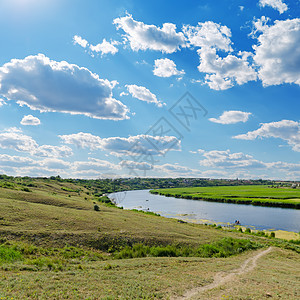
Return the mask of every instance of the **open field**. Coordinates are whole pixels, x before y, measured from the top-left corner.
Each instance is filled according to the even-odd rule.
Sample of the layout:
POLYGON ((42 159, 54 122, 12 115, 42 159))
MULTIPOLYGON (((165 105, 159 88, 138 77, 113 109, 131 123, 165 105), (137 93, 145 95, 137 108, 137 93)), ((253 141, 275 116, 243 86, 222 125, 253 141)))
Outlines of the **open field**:
POLYGON ((298 285, 300 262, 300 250, 299 241, 290 242, 257 235, 241 233, 234 230, 230 231, 197 224, 179 223, 178 221, 140 212, 123 210, 100 202, 95 190, 78 184, 53 180, 40 179, 29 183, 28 189, 24 189, 22 184, 0 189, 0 298, 9 299, 174 299, 183 296, 187 291, 213 283, 215 276, 221 272, 228 274, 234 273, 248 259, 272 245, 274 250, 258 260, 256 268, 234 279, 230 284, 221 285, 205 292, 205 296, 193 295, 201 299, 227 299, 263 299, 268 292, 275 298, 292 299, 299 295, 298 285), (94 211, 94 201, 99 207, 101 211, 94 211))
POLYGON ((300 208, 300 189, 284 188, 278 188, 265 185, 253 185, 249 186, 245 185, 246 186, 225 186, 203 187, 176 188, 153 190, 150 192, 162 195, 188 199, 199 200, 222 202, 242 204, 248 204, 266 206, 274 206, 283 207, 300 208))

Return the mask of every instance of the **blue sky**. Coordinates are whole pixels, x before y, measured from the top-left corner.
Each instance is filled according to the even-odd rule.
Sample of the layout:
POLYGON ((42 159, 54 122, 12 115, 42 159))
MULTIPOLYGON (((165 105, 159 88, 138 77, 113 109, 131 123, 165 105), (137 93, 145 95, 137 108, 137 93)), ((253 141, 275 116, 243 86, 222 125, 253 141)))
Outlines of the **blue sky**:
POLYGON ((66 178, 97 178, 121 176, 243 178, 265 178, 289 180, 300 180, 300 122, 299 118, 300 72, 300 2, 287 0, 161 1, 144 1, 14 0, 1 0, 0 5, 0 31, 1 45, 0 68, 0 173, 17 176, 44 176, 59 175, 66 178))

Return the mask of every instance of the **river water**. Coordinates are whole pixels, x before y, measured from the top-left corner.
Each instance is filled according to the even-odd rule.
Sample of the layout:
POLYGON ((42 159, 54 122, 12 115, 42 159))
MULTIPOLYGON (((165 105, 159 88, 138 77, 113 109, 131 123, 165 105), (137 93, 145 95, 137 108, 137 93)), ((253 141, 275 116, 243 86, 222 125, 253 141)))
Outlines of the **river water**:
POLYGON ((239 220, 241 225, 258 229, 280 230, 300 232, 300 210, 284 208, 266 207, 248 205, 191 200, 156 195, 149 193, 149 190, 137 190, 135 191, 120 192, 111 194, 108 196, 115 201, 118 206, 123 206, 124 209, 133 209, 146 210, 158 213, 165 217, 181 219, 189 222, 202 223, 209 223, 232 224, 235 220, 239 220))

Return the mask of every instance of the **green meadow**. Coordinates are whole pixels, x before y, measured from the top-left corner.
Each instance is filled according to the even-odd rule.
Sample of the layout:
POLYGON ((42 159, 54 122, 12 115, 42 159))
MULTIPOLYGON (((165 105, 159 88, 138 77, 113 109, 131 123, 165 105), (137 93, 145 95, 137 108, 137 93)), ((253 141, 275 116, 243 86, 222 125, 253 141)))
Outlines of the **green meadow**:
POLYGON ((202 187, 170 188, 172 189, 157 189, 150 191, 153 193, 162 195, 188 199, 221 202, 267 206, 289 207, 294 208, 300 208, 300 189, 295 189, 284 187, 279 187, 267 185, 242 185, 238 186, 224 186, 202 187))

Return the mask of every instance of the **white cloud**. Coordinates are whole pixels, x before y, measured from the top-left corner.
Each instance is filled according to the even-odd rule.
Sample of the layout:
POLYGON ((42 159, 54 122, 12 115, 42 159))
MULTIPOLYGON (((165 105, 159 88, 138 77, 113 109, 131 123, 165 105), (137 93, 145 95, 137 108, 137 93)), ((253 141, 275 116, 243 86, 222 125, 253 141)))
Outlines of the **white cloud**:
POLYGON ((28 125, 32 126, 36 126, 41 124, 40 120, 38 118, 31 115, 27 115, 23 117, 20 123, 20 124, 25 126, 28 125))
POLYGON ((187 167, 178 165, 176 164, 171 164, 167 163, 167 164, 160 165, 156 165, 155 168, 157 170, 165 172, 183 173, 185 173, 190 172, 191 174, 191 169, 187 167))
POLYGON ((118 156, 127 155, 133 156, 144 155, 160 155, 172 150, 179 151, 181 146, 181 141, 173 136, 157 136, 143 135, 131 136, 127 138, 119 137, 101 138, 93 135, 89 133, 84 133, 80 132, 80 133, 68 135, 60 135, 59 137, 67 144, 73 144, 81 148, 89 148, 92 150, 98 149, 107 151, 114 155, 118 156))
POLYGON ((228 178, 245 178, 249 179, 254 178, 278 179, 293 180, 299 180, 300 172, 300 163, 288 163, 280 161, 270 162, 266 162, 256 159, 251 155, 245 154, 240 152, 236 153, 233 153, 229 150, 222 151, 218 150, 212 150, 210 151, 205 151, 201 153, 205 159, 199 161, 201 167, 207 168, 209 169, 201 172, 201 177, 228 178))
POLYGON ((236 84, 241 85, 249 81, 256 80, 257 76, 256 71, 250 66, 248 58, 251 54, 247 52, 239 53, 240 57, 232 55, 228 55, 223 58, 217 55, 216 49, 212 48, 202 48, 197 51, 200 57, 200 64, 198 68, 200 72, 208 73, 205 77, 205 83, 208 84, 211 89, 218 90, 224 90, 229 88, 236 84))
POLYGON ((160 174, 164 173, 166 174, 165 177, 195 177, 202 176, 202 172, 201 174, 200 170, 194 169, 184 166, 182 166, 178 164, 174 164, 166 163, 167 164, 159 165, 154 165, 154 171, 159 172, 160 176, 159 174, 160 178, 162 175, 160 174))
POLYGON ((0 133, 0 148, 5 149, 11 149, 16 151, 23 152, 34 153, 34 151, 38 148, 38 144, 32 138, 32 137, 25 135, 15 128, 9 128, 11 129, 5 130, 6 131, 0 133))
POLYGON ((142 154, 143 155, 160 155, 172 150, 179 151, 181 143, 176 137, 172 136, 160 136, 140 135, 135 136, 131 136, 128 138, 115 137, 107 138, 102 140, 103 144, 103 149, 109 151, 113 154, 118 156, 123 155, 137 156, 142 154))
POLYGON ((80 172, 85 171, 97 171, 99 175, 99 171, 108 170, 116 170, 120 169, 120 166, 117 165, 107 161, 94 158, 88 158, 88 161, 78 161, 74 162, 73 167, 77 172, 80 171, 80 172))
POLYGON ((87 69, 64 61, 58 62, 51 60, 43 54, 33 56, 29 56, 24 59, 14 59, 0 67, 0 95, 4 96, 7 100, 15 100, 20 105, 25 105, 29 107, 33 110, 59 112, 85 115, 93 118, 102 119, 122 120, 128 118, 127 114, 130 110, 122 103, 112 97, 112 90, 116 84, 116 81, 111 82, 105 79, 100 79, 98 75, 93 73, 87 69))
POLYGON ((154 70, 153 71, 154 75, 158 76, 159 77, 170 77, 174 75, 176 76, 180 76, 186 73, 182 70, 181 71, 177 70, 176 65, 173 61, 167 58, 164 59, 159 59, 155 60, 154 70))
POLYGON ((107 39, 103 39, 102 43, 98 43, 98 44, 94 46, 95 45, 90 45, 91 52, 92 51, 97 52, 97 53, 101 52, 102 55, 107 54, 109 53, 113 55, 117 53, 118 51, 119 50, 115 47, 113 42, 111 43, 107 41, 105 40, 107 39))
POLYGON ((27 135, 23 134, 21 130, 16 128, 10 128, 0 133, 0 148, 14 150, 20 152, 25 152, 35 156, 52 157, 67 157, 72 155, 72 149, 66 146, 57 146, 45 145, 39 146, 35 140, 31 137, 27 135))
POLYGON ((193 150, 189 151, 189 152, 193 154, 201 154, 205 153, 205 150, 201 149, 197 149, 196 151, 191 151, 193 150))
POLYGON ((300 85, 300 18, 295 19, 280 21, 277 20, 273 26, 269 26, 264 23, 258 29, 263 32, 258 38, 258 45, 253 46, 255 51, 254 60, 259 68, 259 78, 261 79, 264 86, 277 85, 284 83, 294 83, 300 85))
POLYGON ((64 135, 59 135, 59 136, 63 141, 64 143, 68 144, 72 144, 76 146, 78 148, 83 148, 81 149, 87 148, 93 150, 95 150, 101 148, 102 143, 102 139, 98 136, 93 135, 89 133, 86 133, 80 132, 76 134, 64 135))
POLYGON ((153 169, 153 165, 146 162, 138 162, 126 160, 122 160, 119 165, 123 168, 126 168, 132 170, 139 170, 148 171, 153 169))
POLYGON ((232 154, 230 150, 222 151, 217 150, 208 151, 203 153, 204 159, 199 162, 201 166, 217 168, 239 168, 243 169, 258 168, 265 168, 268 166, 266 163, 259 161, 255 159, 250 155, 245 154, 241 153, 233 153, 232 154))
POLYGON ((218 118, 209 118, 209 121, 216 123, 223 124, 234 124, 240 122, 244 122, 248 121, 249 117, 251 114, 251 113, 239 111, 224 111, 222 115, 218 118))
POLYGON ((267 123, 262 123, 259 129, 253 131, 249 131, 248 133, 235 136, 234 138, 238 139, 249 140, 253 140, 259 137, 262 138, 279 138, 283 140, 287 141, 294 151, 300 152, 300 123, 295 121, 289 120, 281 120, 283 121, 267 123))
POLYGON ((47 145, 43 145, 34 150, 33 155, 43 157, 68 157, 73 155, 72 149, 70 147, 64 146, 57 146, 47 145))
POLYGON ((136 98, 142 101, 144 101, 148 103, 153 103, 157 105, 158 107, 162 107, 163 105, 164 104, 157 100, 157 97, 146 88, 142 86, 132 85, 126 85, 127 88, 129 93, 133 96, 132 97, 136 98))
POLYGON ((288 6, 281 0, 259 0, 259 5, 262 7, 269 6, 275 9, 276 10, 278 10, 280 14, 281 14, 288 10, 288 6))
POLYGON ((183 27, 183 32, 187 37, 190 44, 197 47, 211 47, 228 52, 228 51, 232 51, 231 42, 230 37, 231 39, 231 33, 230 29, 226 26, 222 26, 218 24, 211 21, 207 21, 203 23, 199 22, 197 26, 185 25, 183 27))
POLYGON ((81 47, 85 48, 89 45, 88 41, 77 35, 76 34, 73 38, 73 43, 76 44, 80 45, 81 47))
POLYGON ((69 169, 71 165, 72 164, 61 159, 55 158, 47 158, 45 159, 37 162, 37 163, 41 168, 45 168, 49 170, 62 170, 69 169))
POLYGON ((176 25, 171 23, 164 23, 161 29, 154 25, 148 25, 138 21, 134 20, 130 14, 125 15, 127 16, 114 19, 114 23, 118 29, 122 29, 125 33, 125 39, 129 41, 131 47, 134 51, 151 49, 152 50, 161 51, 167 53, 172 53, 177 51, 181 47, 185 47, 185 38, 182 32, 176 32, 176 25))
POLYGON ((253 38, 257 38, 257 36, 255 36, 259 33, 260 35, 268 26, 268 21, 269 23, 271 19, 267 17, 263 16, 260 18, 254 18, 252 22, 252 30, 249 36, 253 38))
POLYGON ((5 154, 0 154, 0 163, 1 167, 8 167, 6 166, 13 167, 22 167, 32 165, 34 165, 36 161, 30 158, 17 156, 13 156, 5 154))

